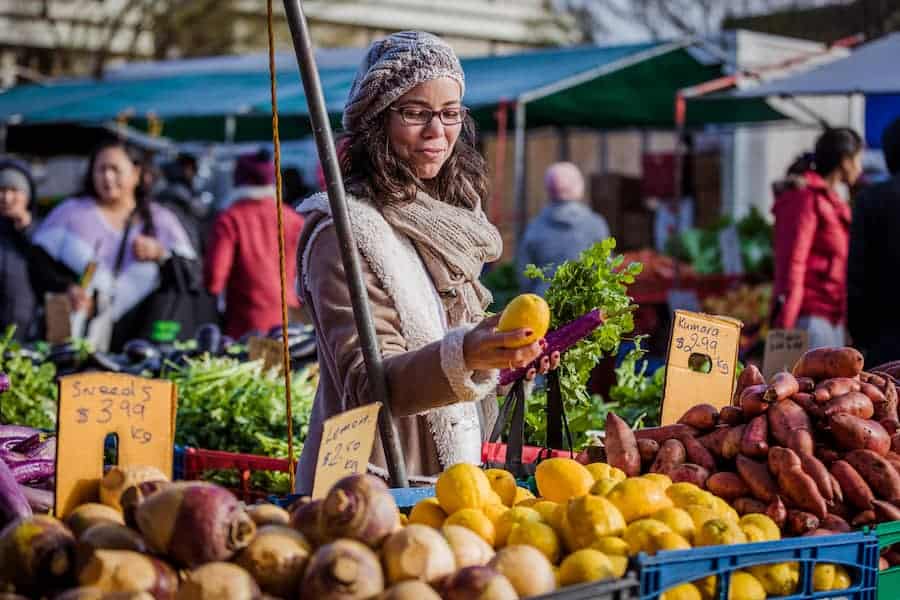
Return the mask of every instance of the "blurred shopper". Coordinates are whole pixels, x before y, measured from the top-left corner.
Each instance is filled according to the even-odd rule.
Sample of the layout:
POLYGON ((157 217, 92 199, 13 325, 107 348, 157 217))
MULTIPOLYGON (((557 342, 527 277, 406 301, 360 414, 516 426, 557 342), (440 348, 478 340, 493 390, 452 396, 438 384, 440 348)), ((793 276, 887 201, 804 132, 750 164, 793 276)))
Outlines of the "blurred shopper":
MULTIPOLYGON (((846 294, 847 262, 851 213, 849 205, 838 192, 839 185, 852 186, 861 174, 862 139, 855 131, 845 128, 827 129, 816 142, 812 163, 799 175, 791 175, 775 186, 776 198, 773 208, 775 219, 775 278, 773 296, 772 322, 775 327, 804 329, 808 331, 810 347, 839 346, 845 344, 846 294)), ((794 172, 802 170, 796 163, 791 167, 794 172)))
POLYGON ((0 328, 4 329, 10 325, 16 325, 15 340, 24 341, 35 335, 37 311, 40 299, 33 287, 29 272, 29 259, 31 248, 29 237, 34 225, 32 212, 35 198, 35 185, 28 164, 10 159, 0 159, 0 328))
POLYGON ((188 235, 199 255, 203 255, 205 250, 206 234, 204 230, 203 221, 207 211, 194 187, 194 182, 198 169, 197 160, 193 155, 186 153, 180 153, 174 161, 164 166, 162 170, 163 179, 154 194, 154 200, 171 211, 176 216, 188 235))
POLYGON ((542 268, 554 268, 566 261, 576 259, 581 252, 610 235, 608 225, 603 217, 593 212, 584 202, 585 183, 582 174, 576 165, 569 162, 561 162, 551 165, 546 171, 544 180, 548 203, 542 211, 527 227, 517 250, 517 271, 522 291, 544 295, 549 284, 525 277, 522 273, 528 264, 534 264, 542 268))
MULTIPOLYGON (((275 168, 269 151, 262 150, 257 153, 238 157, 234 173, 235 195, 238 200, 216 218, 212 229, 205 264, 205 280, 207 288, 213 294, 225 294, 225 333, 237 339, 254 330, 264 332, 281 323, 281 300, 278 254, 278 235, 275 196, 275 168)), ((288 257, 295 257, 304 220, 287 202, 283 207, 285 234, 285 252, 288 257)), ((292 258, 287 261, 288 307, 298 311, 300 304, 295 289, 296 261, 292 258)))
POLYGON ((167 316, 155 313, 145 303, 168 279, 165 275, 176 263, 197 261, 196 254, 185 231, 170 211, 150 201, 142 186, 142 158, 136 150, 117 140, 101 144, 91 155, 81 194, 62 203, 53 210, 36 230, 32 240, 42 250, 41 257, 50 264, 37 266, 40 270, 50 272, 62 265, 67 274, 56 283, 54 291, 67 293, 74 310, 84 312, 90 320, 88 336, 101 350, 111 346, 115 351, 128 339, 147 335, 153 320, 167 316), (88 281, 83 280, 90 264, 96 268, 88 281))
POLYGON ((900 232, 900 117, 886 128, 882 137, 882 147, 891 179, 865 189, 857 198, 854 206, 850 242, 848 273, 848 324, 853 343, 865 353, 866 365, 873 366, 900 358, 900 316, 896 316, 895 304, 891 294, 886 291, 894 285, 888 282, 900 268, 900 246, 893 237, 900 232))

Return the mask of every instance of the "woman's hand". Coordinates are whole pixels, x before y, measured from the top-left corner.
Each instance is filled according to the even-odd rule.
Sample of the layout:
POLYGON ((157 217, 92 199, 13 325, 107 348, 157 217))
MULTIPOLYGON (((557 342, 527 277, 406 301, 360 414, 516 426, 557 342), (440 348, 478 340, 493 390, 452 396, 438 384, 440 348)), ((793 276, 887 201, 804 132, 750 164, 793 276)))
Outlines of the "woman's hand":
MULTIPOLYGON (((526 381, 532 381, 536 376, 538 374, 544 375, 550 371, 558 369, 560 362, 560 355, 559 351, 555 351, 549 356, 545 356, 541 358, 538 370, 534 367, 529 368, 525 376, 526 381)), ((541 340, 543 346, 545 340, 541 340)))
POLYGON ((543 351, 543 340, 536 341, 530 344, 516 348, 507 347, 528 337, 532 332, 526 329, 520 329, 507 332, 497 332, 496 327, 499 320, 498 314, 483 321, 465 335, 463 349, 465 363, 467 368, 471 370, 484 370, 508 368, 512 369, 525 367, 534 361, 543 351))
POLYGON ((93 306, 93 302, 92 298, 82 286, 75 284, 71 284, 67 290, 67 294, 73 311, 78 312, 82 311, 88 314, 92 312, 93 306))
POLYGON ((137 260, 142 261, 150 261, 157 262, 163 258, 165 254, 165 247, 153 237, 141 234, 135 237, 133 244, 133 251, 137 260))

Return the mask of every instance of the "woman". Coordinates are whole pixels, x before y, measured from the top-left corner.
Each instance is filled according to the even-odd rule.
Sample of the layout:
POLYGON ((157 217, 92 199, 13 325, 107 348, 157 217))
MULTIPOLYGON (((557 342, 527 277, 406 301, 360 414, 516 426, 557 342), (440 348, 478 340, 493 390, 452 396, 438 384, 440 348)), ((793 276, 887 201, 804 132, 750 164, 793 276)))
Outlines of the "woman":
MULTIPOLYGON (((111 141, 101 145, 91 155, 82 193, 77 197, 65 201, 52 211, 34 234, 33 242, 43 250, 49 258, 63 264, 70 272, 63 289, 69 296, 73 310, 95 315, 95 322, 117 323, 158 287, 161 264, 175 255, 188 259, 196 259, 195 253, 184 230, 170 211, 150 202, 142 186, 141 158, 138 153, 121 142, 111 141), (90 263, 97 265, 88 283, 82 280, 90 263)), ((102 334, 94 330, 100 348, 109 343, 111 332, 102 334)), ((129 331, 116 330, 114 346, 129 338, 129 331)))
POLYGON ((844 330, 846 319, 846 280, 851 212, 847 203, 837 191, 840 184, 851 187, 861 175, 862 139, 852 129, 841 128, 826 130, 817 141, 811 165, 799 175, 792 175, 776 189, 776 199, 773 209, 775 220, 775 269, 773 323, 776 328, 799 328, 808 331, 810 347, 840 346, 845 344, 844 330))
MULTIPOLYGON (((400 32, 372 44, 355 79, 342 117, 346 135, 341 167, 346 180, 352 228, 358 248, 391 396, 391 406, 411 482, 428 483, 446 467, 459 462, 479 463, 481 443, 496 417, 495 387, 499 368, 528 366, 542 353, 541 341, 515 349, 506 348, 527 337, 529 331, 495 332, 496 319, 481 320, 491 295, 477 281, 483 265, 500 257, 502 240, 479 207, 488 194, 484 163, 474 146, 474 125, 461 103, 465 79, 455 53, 440 38, 421 32, 400 32)), ((359 343, 339 247, 326 194, 317 194, 304 201, 298 209, 307 218, 298 248, 299 289, 318 335, 321 377, 298 470, 297 488, 306 494, 312 487, 324 419, 372 400, 359 343)), ((378 439, 369 463, 369 471, 387 477, 383 448, 378 439)), ((552 360, 542 359, 541 372, 558 365, 558 354, 552 360)))
POLYGON ((29 272, 30 243, 29 236, 34 227, 32 211, 34 204, 34 182, 27 164, 10 159, 1 159, 0 164, 0 328, 4 329, 10 325, 15 325, 15 340, 24 341, 35 336, 36 315, 38 307, 38 301, 29 272))

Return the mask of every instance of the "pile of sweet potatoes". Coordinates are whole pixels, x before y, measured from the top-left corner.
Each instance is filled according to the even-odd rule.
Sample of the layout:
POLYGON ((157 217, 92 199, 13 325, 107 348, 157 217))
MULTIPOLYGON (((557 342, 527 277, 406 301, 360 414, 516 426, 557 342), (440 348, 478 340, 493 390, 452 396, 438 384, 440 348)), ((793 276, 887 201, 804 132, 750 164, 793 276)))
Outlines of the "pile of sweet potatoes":
POLYGON ((729 501, 739 513, 766 513, 789 535, 815 535, 849 531, 854 527, 889 520, 900 520, 900 422, 898 418, 897 382, 889 373, 863 371, 863 356, 853 348, 823 348, 807 352, 789 372, 778 373, 767 383, 757 368, 749 365, 738 378, 733 405, 719 410, 708 404, 694 406, 684 414, 677 424, 634 431, 622 420, 612 415, 608 418, 606 440, 608 462, 631 475, 650 472, 667 474, 674 482, 689 481, 729 501))

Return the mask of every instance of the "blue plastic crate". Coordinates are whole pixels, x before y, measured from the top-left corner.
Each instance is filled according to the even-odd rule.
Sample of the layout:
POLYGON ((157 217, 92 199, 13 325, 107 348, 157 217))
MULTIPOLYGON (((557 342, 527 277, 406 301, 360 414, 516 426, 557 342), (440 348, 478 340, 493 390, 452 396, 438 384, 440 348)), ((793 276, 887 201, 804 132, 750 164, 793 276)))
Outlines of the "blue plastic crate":
POLYGON ((547 594, 531 597, 531 600, 636 600, 640 598, 640 585, 634 573, 627 573, 625 577, 564 587, 547 594))
POLYGON ((641 600, 657 600, 663 592, 676 585, 697 580, 710 575, 718 575, 718 600, 726 600, 730 573, 751 566, 782 562, 800 562, 800 578, 797 593, 783 599, 846 598, 852 600, 868 600, 876 598, 879 553, 877 537, 871 531, 812 537, 790 538, 772 542, 694 548, 689 550, 664 551, 651 556, 642 553, 637 556, 641 587, 641 600), (853 580, 849 589, 812 593, 812 569, 818 562, 839 564, 847 567, 853 580))
POLYGON ((184 456, 185 452, 184 447, 178 445, 174 445, 173 462, 173 480, 184 480, 184 456))
MULTIPOLYGON (((434 487, 411 487, 409 488, 392 488, 390 491, 401 511, 407 512, 418 502, 424 499, 436 496, 434 487)), ((286 496, 272 496, 267 499, 271 503, 286 508, 302 496, 295 494, 291 494, 286 496)))

